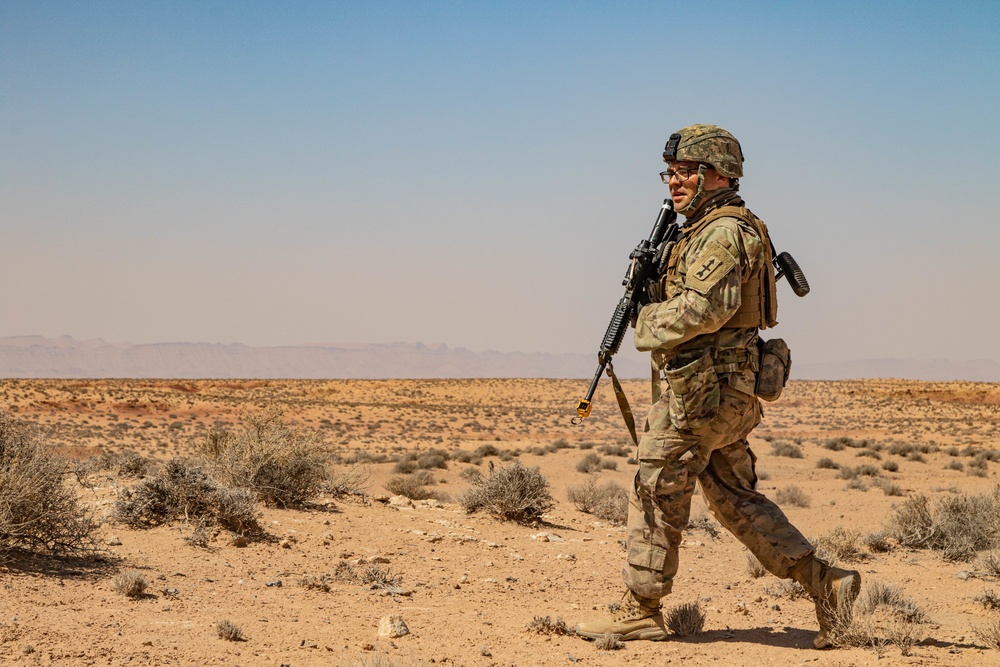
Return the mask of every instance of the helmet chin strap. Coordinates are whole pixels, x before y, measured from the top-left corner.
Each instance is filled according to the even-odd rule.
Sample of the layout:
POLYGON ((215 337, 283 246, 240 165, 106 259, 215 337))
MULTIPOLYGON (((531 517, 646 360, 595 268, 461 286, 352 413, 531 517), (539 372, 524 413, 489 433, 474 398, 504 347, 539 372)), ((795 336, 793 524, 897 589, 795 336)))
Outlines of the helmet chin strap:
POLYGON ((698 174, 698 187, 694 196, 685 208, 676 209, 677 212, 687 217, 694 213, 699 207, 703 200, 706 193, 704 189, 704 179, 708 166, 703 163, 699 165, 698 174))

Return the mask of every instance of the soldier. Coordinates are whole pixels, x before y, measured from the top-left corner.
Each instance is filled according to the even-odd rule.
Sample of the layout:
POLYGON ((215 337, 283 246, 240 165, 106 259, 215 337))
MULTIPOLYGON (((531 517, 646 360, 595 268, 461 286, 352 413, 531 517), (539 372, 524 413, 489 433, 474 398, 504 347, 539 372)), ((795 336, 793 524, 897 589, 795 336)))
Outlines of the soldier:
POLYGON ((696 480, 700 482, 707 505, 717 520, 738 538, 774 576, 798 581, 814 599, 820 630, 814 641, 816 648, 828 647, 838 612, 849 614, 862 582, 858 572, 836 568, 816 557, 812 546, 774 503, 756 490, 755 458, 746 438, 763 416, 755 390, 760 361, 758 330, 775 326, 777 306, 771 242, 765 224, 748 210, 738 193, 743 160, 740 144, 730 133, 714 125, 691 125, 670 136, 662 157, 668 166, 660 176, 669 189, 676 210, 686 218, 682 236, 670 252, 662 277, 646 287, 647 302, 636 318, 634 340, 637 349, 650 352, 654 373, 653 402, 638 449, 638 470, 631 490, 627 526, 627 553, 623 573, 627 602, 618 613, 576 626, 579 634, 593 639, 610 633, 624 640, 667 638, 659 600, 670 592, 678 567, 678 548, 687 523, 696 480))

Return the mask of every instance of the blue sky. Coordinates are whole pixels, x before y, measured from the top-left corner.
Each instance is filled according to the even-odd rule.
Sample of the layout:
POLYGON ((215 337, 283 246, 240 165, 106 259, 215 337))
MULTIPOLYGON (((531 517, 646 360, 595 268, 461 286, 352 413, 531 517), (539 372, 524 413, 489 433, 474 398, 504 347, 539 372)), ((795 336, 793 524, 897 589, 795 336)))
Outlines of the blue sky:
POLYGON ((618 296, 629 250, 648 233, 666 189, 659 181, 662 147, 669 133, 695 121, 720 124, 740 138, 747 158, 741 193, 768 224, 777 246, 796 255, 814 290, 803 300, 781 285, 780 334, 802 363, 885 357, 1000 360, 995 333, 1000 327, 997 210, 993 202, 1000 170, 1000 4, 993 2, 769 2, 498 3, 28 2, 4 0, 0 10, 0 336, 35 334, 136 342, 199 341, 273 345, 318 342, 442 342, 475 350, 595 352, 618 296))

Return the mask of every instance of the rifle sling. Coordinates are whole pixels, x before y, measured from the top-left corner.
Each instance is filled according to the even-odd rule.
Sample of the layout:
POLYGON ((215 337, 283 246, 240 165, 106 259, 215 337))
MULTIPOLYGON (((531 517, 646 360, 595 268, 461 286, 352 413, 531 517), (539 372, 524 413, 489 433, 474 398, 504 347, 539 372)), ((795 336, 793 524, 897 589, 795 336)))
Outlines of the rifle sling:
POLYGON ((615 395, 619 405, 623 418, 632 438, 633 442, 638 446, 638 439, 635 426, 635 420, 628 401, 623 389, 613 370, 613 366, 609 359, 606 370, 607 375, 611 378, 615 395))

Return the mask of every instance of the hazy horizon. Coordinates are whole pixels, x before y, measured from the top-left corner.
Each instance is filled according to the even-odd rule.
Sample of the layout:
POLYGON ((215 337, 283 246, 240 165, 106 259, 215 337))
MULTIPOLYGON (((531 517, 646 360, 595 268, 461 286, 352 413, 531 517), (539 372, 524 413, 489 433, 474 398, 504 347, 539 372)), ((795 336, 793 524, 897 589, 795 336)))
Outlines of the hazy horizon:
POLYGON ((778 335, 788 340, 798 364, 881 358, 995 360, 1000 313, 991 292, 1000 275, 992 256, 1000 238, 991 199, 1000 151, 1000 5, 988 3, 629 3, 416 3, 32 2, 13 0, 0 4, 0 210, 6 236, 0 252, 0 336, 36 335, 142 343, 197 341, 272 346, 322 341, 441 343, 477 351, 595 353, 616 301, 630 248, 647 235, 666 190, 657 177, 664 142, 671 132, 693 122, 718 123, 739 137, 747 159, 741 193, 768 225, 778 249, 794 253, 813 287, 804 300, 781 284, 778 335))

